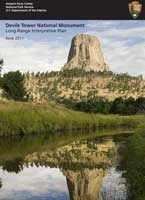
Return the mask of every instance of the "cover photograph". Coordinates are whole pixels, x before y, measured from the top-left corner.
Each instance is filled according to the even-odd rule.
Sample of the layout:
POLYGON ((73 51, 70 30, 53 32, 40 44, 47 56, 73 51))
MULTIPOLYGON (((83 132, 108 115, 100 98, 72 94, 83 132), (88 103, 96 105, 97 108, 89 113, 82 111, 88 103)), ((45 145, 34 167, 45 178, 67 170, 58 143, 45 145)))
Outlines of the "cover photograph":
POLYGON ((80 1, 77 5, 71 2, 66 2, 66 7, 59 3, 53 2, 49 4, 45 1, 28 1, 0 0, 0 7, 0 200, 145 200, 145 21, 144 2, 135 0, 116 2, 112 0, 108 3, 97 1, 97 7, 94 0, 91 4, 80 1), (55 7, 59 8, 57 12, 55 7))

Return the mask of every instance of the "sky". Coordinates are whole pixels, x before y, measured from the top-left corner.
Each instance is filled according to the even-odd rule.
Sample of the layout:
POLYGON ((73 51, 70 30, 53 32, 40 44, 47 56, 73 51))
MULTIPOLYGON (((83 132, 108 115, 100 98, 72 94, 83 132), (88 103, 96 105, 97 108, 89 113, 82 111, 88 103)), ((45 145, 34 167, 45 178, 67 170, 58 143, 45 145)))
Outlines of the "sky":
POLYGON ((81 20, 73 21, 67 20, 47 21, 43 20, 39 21, 14 21, 1 21, 0 24, 1 33, 0 38, 0 58, 4 59, 3 73, 10 71, 21 70, 19 71, 25 72, 29 71, 34 72, 42 71, 60 70, 61 68, 67 61, 71 40, 75 35, 83 33, 94 35, 99 39, 104 55, 105 62, 109 65, 111 71, 118 73, 127 72, 132 75, 138 75, 142 74, 145 78, 145 20, 126 20, 122 21, 116 20, 81 20), (12 24, 17 23, 22 23, 47 23, 52 24, 56 23, 79 24, 85 24, 85 28, 67 28, 65 33, 33 33, 22 34, 6 33, 5 23, 10 23, 12 24), (24 40, 19 41, 15 40, 6 40, 6 35, 7 37, 16 36, 23 36, 24 40))
POLYGON ((2 187, 0 190, 0 200, 13 200, 11 199, 18 200, 42 200, 46 199, 57 200, 69 200, 69 194, 67 185, 66 178, 63 174, 58 168, 40 167, 34 167, 29 166, 28 168, 24 166, 23 171, 22 171, 17 174, 13 172, 10 173, 1 169, 0 170, 0 176, 2 180, 2 187))

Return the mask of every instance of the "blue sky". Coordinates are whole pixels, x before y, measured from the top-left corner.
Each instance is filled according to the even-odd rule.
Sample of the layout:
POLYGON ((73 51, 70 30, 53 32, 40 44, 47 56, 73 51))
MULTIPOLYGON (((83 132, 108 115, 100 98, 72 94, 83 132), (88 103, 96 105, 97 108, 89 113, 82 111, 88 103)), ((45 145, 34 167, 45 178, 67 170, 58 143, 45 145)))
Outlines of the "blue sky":
POLYGON ((100 40, 101 46, 104 54, 105 62, 109 65, 111 70, 115 72, 127 72, 133 75, 137 75, 142 74, 145 76, 145 21, 138 20, 116 21, 92 20, 64 21, 60 20, 55 21, 48 20, 50 21, 0 21, 0 29, 2 30, 0 38, 0 57, 4 58, 5 64, 3 68, 3 72, 5 72, 18 69, 24 72, 29 70, 35 72, 39 71, 43 71, 60 70, 62 66, 66 63, 71 41, 72 37, 78 34, 83 33, 94 35, 100 40), (19 36, 24 36, 25 39, 22 41, 8 41, 4 38, 7 36, 14 36, 14 33, 6 33, 5 23, 22 23, 20 22, 29 23, 47 23, 51 24, 54 23, 81 24, 85 23, 85 28, 67 28, 65 33, 48 33, 42 34, 43 33, 16 34, 19 36))

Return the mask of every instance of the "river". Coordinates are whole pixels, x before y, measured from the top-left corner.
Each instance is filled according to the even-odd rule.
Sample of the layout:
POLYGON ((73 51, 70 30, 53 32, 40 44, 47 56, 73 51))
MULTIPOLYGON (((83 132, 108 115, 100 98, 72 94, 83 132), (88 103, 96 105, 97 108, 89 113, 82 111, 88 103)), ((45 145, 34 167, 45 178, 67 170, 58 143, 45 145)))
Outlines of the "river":
POLYGON ((6 138, 0 140, 0 200, 127 200, 126 181, 120 166, 120 158, 119 149, 124 146, 128 137, 128 134, 121 134, 109 136, 95 136, 99 134, 92 133, 87 134, 71 133, 71 136, 62 135, 53 137, 41 136, 24 137, 6 138))

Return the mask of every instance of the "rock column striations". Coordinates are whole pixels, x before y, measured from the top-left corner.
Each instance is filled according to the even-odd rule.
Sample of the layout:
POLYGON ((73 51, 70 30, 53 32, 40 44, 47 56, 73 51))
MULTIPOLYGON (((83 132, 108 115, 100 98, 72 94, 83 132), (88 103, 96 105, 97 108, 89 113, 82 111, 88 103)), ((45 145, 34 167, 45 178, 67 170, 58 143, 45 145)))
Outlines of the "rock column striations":
POLYGON ((69 69, 75 69, 73 68, 83 69, 86 71, 91 71, 98 72, 109 71, 109 67, 104 61, 104 57, 101 48, 99 40, 94 36, 85 34, 79 34, 81 35, 76 35, 72 40, 70 49, 67 62, 62 69, 62 70, 69 69))

